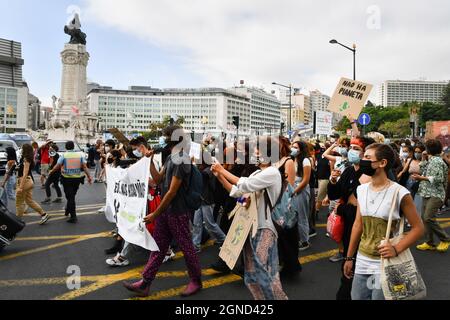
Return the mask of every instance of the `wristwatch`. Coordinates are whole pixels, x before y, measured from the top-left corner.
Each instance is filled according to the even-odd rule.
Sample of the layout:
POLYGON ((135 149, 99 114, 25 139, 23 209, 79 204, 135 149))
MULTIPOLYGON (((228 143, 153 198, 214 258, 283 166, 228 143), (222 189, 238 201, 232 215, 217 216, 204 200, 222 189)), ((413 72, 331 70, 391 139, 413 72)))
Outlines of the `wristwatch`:
POLYGON ((345 256, 344 261, 356 261, 356 258, 352 257, 346 257, 345 256))

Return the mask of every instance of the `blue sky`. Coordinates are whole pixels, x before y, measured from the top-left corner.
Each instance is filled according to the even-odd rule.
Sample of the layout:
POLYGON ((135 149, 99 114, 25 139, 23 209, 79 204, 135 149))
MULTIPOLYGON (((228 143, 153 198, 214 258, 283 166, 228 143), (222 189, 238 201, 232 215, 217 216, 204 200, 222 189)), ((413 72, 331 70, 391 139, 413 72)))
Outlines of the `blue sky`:
MULTIPOLYGON (((118 88, 126 88, 130 85, 148 85, 160 88, 189 87, 230 87, 245 79, 246 84, 273 90, 273 81, 311 90, 318 89, 327 94, 332 94, 341 76, 352 77, 352 57, 350 52, 336 45, 330 45, 328 40, 335 38, 347 45, 357 44, 357 79, 375 85, 385 80, 400 79, 407 80, 423 78, 430 80, 450 80, 450 35, 447 25, 450 20, 450 1, 435 0, 432 5, 425 5, 422 0, 399 1, 383 0, 347 0, 343 2, 331 0, 169 0, 0 0, 1 19, 0 24, 0 37, 22 42, 25 62, 24 75, 32 92, 48 105, 53 94, 59 97, 61 72, 60 53, 69 37, 63 33, 63 27, 69 19, 68 6, 80 6, 82 29, 88 36, 87 49, 91 56, 88 72, 89 80, 118 88)), ((371 98, 376 97, 373 90, 371 98)))
MULTIPOLYGON (((0 22, 0 37, 21 42, 25 64, 23 68, 25 81, 27 81, 31 91, 47 104, 51 101, 50 97, 54 94, 59 97, 60 93, 61 67, 60 53, 69 38, 62 30, 69 16, 66 12, 67 8, 71 5, 83 6, 83 1, 68 0, 45 0, 41 1, 31 0, 0 0, 1 11, 5 9, 13 14, 2 15, 0 22)), ((185 71, 183 65, 174 57, 144 41, 111 28, 105 27, 87 19, 82 21, 82 30, 87 33, 88 49, 91 56, 88 72, 89 80, 118 88, 126 88, 130 85, 150 85, 156 87, 201 86, 201 80, 190 72, 185 71)))

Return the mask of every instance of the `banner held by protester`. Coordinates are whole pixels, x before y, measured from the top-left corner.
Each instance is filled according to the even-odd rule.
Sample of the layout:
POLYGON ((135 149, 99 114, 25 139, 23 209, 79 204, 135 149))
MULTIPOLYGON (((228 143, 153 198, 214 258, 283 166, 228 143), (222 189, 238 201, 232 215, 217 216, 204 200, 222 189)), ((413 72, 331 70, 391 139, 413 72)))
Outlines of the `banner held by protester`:
POLYGON ((151 160, 148 158, 144 158, 134 165, 126 169, 107 167, 107 205, 112 211, 117 222, 118 229, 120 236, 128 242, 137 245, 150 251, 159 251, 157 244, 147 229, 143 220, 147 214, 148 183, 150 174, 149 169, 151 160))

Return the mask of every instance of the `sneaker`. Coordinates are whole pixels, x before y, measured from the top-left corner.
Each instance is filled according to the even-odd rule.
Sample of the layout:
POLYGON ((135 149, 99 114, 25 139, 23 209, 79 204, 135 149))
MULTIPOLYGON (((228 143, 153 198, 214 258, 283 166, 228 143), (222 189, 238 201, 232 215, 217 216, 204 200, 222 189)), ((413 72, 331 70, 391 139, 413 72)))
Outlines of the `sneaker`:
POLYGON ((317 236, 317 234, 316 230, 312 229, 309 234, 309 237, 312 238, 317 236))
POLYGON ((140 280, 140 281, 133 283, 129 282, 125 282, 123 283, 124 287, 128 289, 129 291, 134 292, 137 296, 142 297, 148 297, 149 295, 150 288, 150 284, 146 283, 144 280, 140 280))
POLYGON ((450 246, 450 242, 442 242, 437 246, 436 250, 439 252, 443 253, 447 251, 448 251, 448 250, 450 246))
POLYGON ((299 251, 304 251, 310 248, 310 244, 307 242, 302 242, 304 243, 299 243, 299 251))
POLYGON ((106 260, 106 264, 107 264, 112 267, 124 267, 129 265, 130 264, 129 260, 126 259, 120 256, 122 255, 118 254, 113 258, 109 259, 106 260))
POLYGON ((51 198, 46 198, 45 200, 41 201, 41 204, 49 204, 51 202, 51 198))
POLYGON ((43 225, 47 223, 50 218, 50 215, 46 214, 43 217, 42 215, 41 221, 40 219, 39 225, 43 225))
POLYGON ((183 297, 188 297, 193 295, 199 292, 203 287, 201 282, 193 281, 191 281, 188 285, 186 289, 181 295, 183 297))
POLYGON ((196 254, 200 254, 202 250, 201 248, 195 248, 195 250, 196 254))
POLYGON ((417 246, 416 248, 421 251, 432 251, 436 250, 436 246, 432 245, 429 245, 428 243, 424 243, 422 244, 417 246))
POLYGON ((61 198, 57 198, 52 202, 55 203, 62 203, 63 199, 61 198))
POLYGON ((344 259, 343 253, 341 252, 339 252, 333 256, 328 260, 333 263, 337 263, 343 261, 344 259))
POLYGON ((175 254, 172 249, 169 249, 169 250, 166 255, 164 261, 163 259, 163 263, 165 263, 169 261, 172 261, 175 256, 175 254))

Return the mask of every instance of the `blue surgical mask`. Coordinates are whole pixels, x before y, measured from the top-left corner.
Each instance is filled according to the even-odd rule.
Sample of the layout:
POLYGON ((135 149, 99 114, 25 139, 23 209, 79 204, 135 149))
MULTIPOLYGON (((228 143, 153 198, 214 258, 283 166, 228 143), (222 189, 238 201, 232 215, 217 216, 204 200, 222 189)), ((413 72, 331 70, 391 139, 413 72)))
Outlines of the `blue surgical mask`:
POLYGON ((345 158, 348 157, 348 150, 346 148, 342 147, 341 147, 339 149, 338 147, 338 152, 341 156, 345 158))
POLYGON ((348 153, 348 159, 351 164, 359 164, 361 160, 360 155, 360 151, 354 150, 350 150, 348 153))
POLYGON ((291 148, 291 156, 293 157, 297 157, 299 154, 299 150, 295 148, 291 148))
POLYGON ((133 152, 134 156, 135 156, 140 159, 141 158, 143 158, 143 155, 139 150, 135 149, 137 150, 133 150, 133 152))

